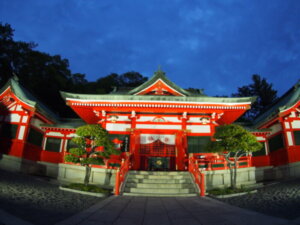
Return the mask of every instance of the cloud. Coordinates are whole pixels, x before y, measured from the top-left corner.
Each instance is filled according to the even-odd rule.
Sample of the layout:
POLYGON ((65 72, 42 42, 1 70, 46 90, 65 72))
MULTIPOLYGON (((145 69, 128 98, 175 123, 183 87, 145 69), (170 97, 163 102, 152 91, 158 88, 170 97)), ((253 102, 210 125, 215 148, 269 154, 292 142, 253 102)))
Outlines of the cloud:
POLYGON ((202 21, 202 22, 207 21, 214 15, 214 12, 210 9, 205 9, 198 7, 187 10, 187 9, 181 11, 180 16, 184 18, 185 19, 187 23, 193 23, 197 22, 202 21))
POLYGON ((183 48, 194 51, 198 50, 199 44, 199 40, 195 38, 190 38, 188 39, 184 39, 179 41, 183 48))

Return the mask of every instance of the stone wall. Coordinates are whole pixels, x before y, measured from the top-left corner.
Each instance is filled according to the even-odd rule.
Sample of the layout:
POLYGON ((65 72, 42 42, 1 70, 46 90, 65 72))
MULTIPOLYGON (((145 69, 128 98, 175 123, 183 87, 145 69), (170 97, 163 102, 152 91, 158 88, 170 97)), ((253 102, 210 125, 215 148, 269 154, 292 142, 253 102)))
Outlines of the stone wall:
MULTIPOLYGON (((230 170, 215 170, 211 171, 204 171, 206 180, 206 189, 209 190, 214 188, 218 188, 229 187, 231 183, 230 181, 231 177, 230 170)), ((251 167, 247 168, 241 168, 237 170, 237 186, 246 185, 250 185, 256 183, 255 174, 255 169, 254 167, 251 167)))
MULTIPOLYGON (((43 162, 37 162, 3 154, 0 157, 0 169, 9 170, 9 171, 26 173, 27 174, 47 176, 58 180, 62 183, 84 182, 85 168, 81 166, 66 164, 59 164, 43 162)), ((300 162, 296 162, 281 166, 275 167, 271 166, 265 167, 260 167, 240 168, 237 172, 237 185, 250 185, 259 182, 273 180, 293 178, 300 178, 300 162)), ((230 186, 230 170, 215 170, 213 171, 204 171, 206 178, 206 188, 209 190, 215 188, 230 186)), ((108 187, 114 187, 115 181, 115 170, 98 168, 92 168, 90 183, 101 185, 108 187)))
MULTIPOLYGON (((85 173, 85 168, 81 166, 66 164, 59 164, 43 162, 37 161, 37 162, 16 157, 2 154, 0 157, 0 169, 7 170, 15 172, 19 172, 34 175, 45 176, 53 178, 58 180, 62 183, 82 183, 84 179, 85 173)), ((90 180, 90 184, 95 184, 102 185, 108 187, 114 187, 115 179, 115 170, 111 169, 93 168, 92 169, 90 180)))
MULTIPOLYGON (((74 183, 75 182, 79 183, 83 182, 85 174, 85 168, 81 166, 65 164, 59 164, 58 177, 56 178, 62 182, 70 182, 74 183)), ((115 170, 111 169, 93 168, 92 168, 90 180, 91 185, 92 184, 98 184, 103 185, 109 187, 113 187, 115 183, 115 170)))

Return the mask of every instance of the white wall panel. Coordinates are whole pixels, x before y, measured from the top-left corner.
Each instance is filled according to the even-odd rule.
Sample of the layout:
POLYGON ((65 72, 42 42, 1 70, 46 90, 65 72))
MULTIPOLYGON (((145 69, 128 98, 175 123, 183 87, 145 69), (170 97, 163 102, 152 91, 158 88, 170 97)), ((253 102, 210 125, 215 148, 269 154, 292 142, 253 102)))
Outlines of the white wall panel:
POLYGON ((200 117, 190 117, 188 121, 187 122, 199 123, 200 121, 200 117))
POLYGON ((19 140, 23 140, 26 126, 20 126, 18 137, 19 140))
POLYGON ((66 135, 66 137, 77 137, 76 133, 74 133, 66 135))
POLYGON ((256 138, 257 141, 262 141, 266 140, 264 137, 258 136, 256 138))
POLYGON ((140 118, 135 121, 142 122, 151 121, 156 117, 152 116, 141 116, 140 118))
POLYGON ((18 114, 10 114, 6 116, 5 121, 8 122, 20 122, 21 116, 18 114))
POLYGON ((17 111, 23 111, 23 109, 21 105, 17 105, 16 110, 17 111))
POLYGON ((169 125, 165 124, 167 125, 157 124, 138 124, 137 123, 136 128, 143 129, 154 129, 169 130, 169 129, 172 130, 176 130, 181 129, 181 125, 169 125))
POLYGON ((164 118, 166 121, 175 122, 173 123, 177 122, 177 123, 182 121, 177 118, 179 117, 165 117, 164 118))
POLYGON ((211 131, 210 126, 208 125, 187 125, 187 129, 190 130, 191 130, 192 133, 210 133, 211 131))
POLYGON ((125 131, 130 128, 131 128, 131 124, 127 124, 113 123, 107 123, 106 126, 106 130, 111 131, 125 131))
POLYGON ((285 122, 285 126, 288 130, 290 127, 290 126, 289 122, 285 122))
POLYGON ((58 132, 49 132, 45 134, 48 136, 52 136, 59 137, 63 137, 64 135, 62 133, 58 132))
POLYGON ((28 119, 28 116, 23 116, 22 119, 22 123, 27 123, 28 119))
POLYGON ((118 114, 118 120, 116 121, 132 121, 127 117, 129 116, 119 116, 118 114))
POLYGON ((10 106, 13 104, 9 104, 11 105, 6 108, 10 107, 9 108, 8 110, 11 111, 16 111, 15 108, 16 110, 16 105, 10 106))
POLYGON ((296 129, 294 128, 300 128, 300 120, 294 120, 292 123, 292 128, 296 129))
POLYGON ((293 145, 293 140, 291 132, 287 132, 286 134, 287 134, 288 145, 291 146, 293 145))

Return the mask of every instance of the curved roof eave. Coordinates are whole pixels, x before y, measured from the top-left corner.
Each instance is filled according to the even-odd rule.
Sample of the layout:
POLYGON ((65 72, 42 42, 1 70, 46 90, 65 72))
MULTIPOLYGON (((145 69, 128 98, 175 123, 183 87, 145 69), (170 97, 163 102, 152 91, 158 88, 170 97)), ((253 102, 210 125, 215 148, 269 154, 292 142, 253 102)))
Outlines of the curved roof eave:
POLYGON ((0 94, 4 91, 9 87, 10 87, 13 93, 17 96, 19 100, 31 107, 37 109, 38 112, 45 116, 52 121, 56 121, 60 119, 59 118, 54 112, 42 103, 28 91, 18 82, 18 79, 15 75, 13 78, 9 79, 7 83, 0 90, 0 94))
POLYGON ((110 95, 112 94, 102 95, 80 94, 64 92, 61 91, 60 93, 62 97, 66 100, 83 101, 135 101, 162 101, 162 102, 166 101, 183 102, 183 101, 190 102, 199 102, 222 103, 253 103, 256 99, 256 97, 233 97, 229 98, 221 97, 194 96, 170 96, 148 95, 110 95))
POLYGON ((272 119, 278 115, 278 114, 287 110, 294 106, 300 99, 300 79, 297 83, 284 94, 278 99, 269 107, 252 122, 256 125, 254 126, 259 126, 263 124, 265 122, 272 119))

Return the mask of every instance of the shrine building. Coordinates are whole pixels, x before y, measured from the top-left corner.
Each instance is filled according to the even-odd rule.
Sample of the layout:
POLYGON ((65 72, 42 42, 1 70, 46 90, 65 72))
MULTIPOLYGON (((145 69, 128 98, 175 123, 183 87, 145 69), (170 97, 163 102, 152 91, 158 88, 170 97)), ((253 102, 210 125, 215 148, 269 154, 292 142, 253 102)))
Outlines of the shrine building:
MULTIPOLYGON (((108 131, 111 139, 122 153, 120 157, 128 152, 132 155, 132 170, 151 170, 158 168, 170 171, 184 171, 188 169, 188 159, 192 155, 199 160, 199 168, 203 170, 227 170, 226 162, 221 160, 214 154, 205 152, 205 145, 210 141, 218 126, 233 123, 247 111, 251 108, 251 104, 255 101, 255 97, 210 97, 201 93, 195 93, 181 88, 169 80, 163 71, 158 70, 150 79, 141 85, 130 90, 115 90, 109 94, 81 94, 60 92, 66 103, 80 117, 76 119, 64 119, 59 117, 21 85, 16 77, 10 79, 5 86, 0 89, 0 136, 0 153, 6 157, 13 157, 35 162, 44 162, 52 165, 64 164, 64 155, 72 145, 70 141, 75 135, 76 127, 85 124, 99 124, 108 131)), ((300 82, 298 82, 261 115, 257 117, 253 123, 244 127, 254 134, 260 142, 264 143, 264 148, 260 151, 244 158, 244 161, 240 163, 240 167, 275 168, 282 166, 293 166, 300 170, 300 82)), ((112 157, 105 165, 98 168, 109 168, 114 169, 118 164, 118 157, 112 157)))
POLYGON ((165 158, 170 170, 187 170, 187 161, 189 153, 204 153, 204 146, 211 138, 216 126, 223 124, 230 124, 240 117, 251 105, 254 100, 254 97, 238 98, 226 98, 208 97, 202 94, 197 94, 189 92, 179 87, 166 78, 165 74, 161 71, 157 71, 152 78, 140 86, 129 91, 125 92, 114 92, 110 94, 102 95, 85 95, 61 92, 63 97, 67 103, 86 123, 91 124, 99 123, 111 134, 116 136, 120 140, 124 142, 129 143, 127 148, 134 156, 134 170, 147 170, 151 165, 149 160, 159 157, 165 158))

